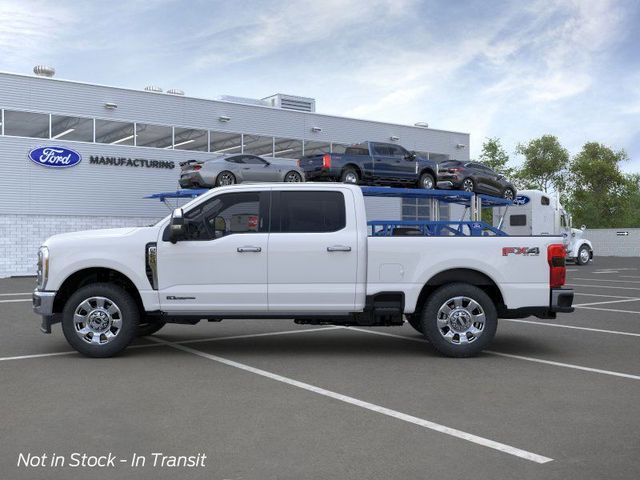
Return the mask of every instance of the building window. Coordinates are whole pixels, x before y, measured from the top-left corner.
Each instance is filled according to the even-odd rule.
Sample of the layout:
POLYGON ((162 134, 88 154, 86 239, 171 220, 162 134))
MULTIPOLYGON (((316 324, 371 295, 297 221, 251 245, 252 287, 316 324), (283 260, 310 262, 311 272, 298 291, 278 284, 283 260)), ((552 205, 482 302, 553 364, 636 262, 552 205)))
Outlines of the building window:
POLYGON ((4 134, 11 136, 18 136, 49 139, 49 115, 37 113, 4 110, 4 134))
POLYGON ((224 132, 210 131, 210 152, 222 154, 233 154, 242 153, 242 149, 243 143, 241 134, 224 132))
POLYGON ((272 157, 273 155, 273 137, 267 137, 263 136, 251 135, 244 134, 244 153, 263 156, 272 157))
POLYGON ((297 159, 303 156, 303 142, 299 140, 280 138, 274 138, 274 151, 273 156, 280 158, 292 158, 297 159))
POLYGON ((134 145, 134 123, 95 119, 95 141, 98 143, 125 145, 134 145))
POLYGON ((51 139, 57 139, 75 141, 90 142, 94 142, 93 135, 94 121, 90 118, 84 118, 56 115, 52 115, 51 120, 51 139))
POLYGON ((304 156, 311 155, 315 155, 327 153, 330 153, 331 149, 331 144, 328 142, 309 141, 305 140, 304 143, 304 156))
POLYGON ((137 123, 136 126, 136 146, 163 148, 172 147, 173 135, 172 127, 157 125, 137 123))
POLYGON ((207 130, 192 129, 176 127, 174 130, 174 143, 173 148, 181 150, 208 151, 208 134, 207 130))

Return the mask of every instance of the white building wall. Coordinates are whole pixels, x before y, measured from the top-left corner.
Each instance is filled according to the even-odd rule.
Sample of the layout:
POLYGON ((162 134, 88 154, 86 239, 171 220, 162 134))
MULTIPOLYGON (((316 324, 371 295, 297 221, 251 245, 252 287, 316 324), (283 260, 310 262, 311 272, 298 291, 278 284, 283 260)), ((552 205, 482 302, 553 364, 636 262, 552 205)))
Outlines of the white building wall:
POLYGON ((616 229, 587 229, 583 237, 592 242, 594 250, 594 257, 603 256, 636 257, 640 256, 640 228, 620 228, 616 229))

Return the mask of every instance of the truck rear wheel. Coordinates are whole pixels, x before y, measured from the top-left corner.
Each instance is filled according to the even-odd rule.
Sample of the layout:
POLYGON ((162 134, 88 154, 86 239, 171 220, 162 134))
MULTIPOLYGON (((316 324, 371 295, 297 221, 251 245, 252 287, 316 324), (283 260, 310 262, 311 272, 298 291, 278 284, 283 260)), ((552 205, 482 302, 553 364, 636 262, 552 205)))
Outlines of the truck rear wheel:
POLYGON ((358 173, 355 169, 351 167, 347 167, 342 171, 341 178, 341 182, 346 183, 357 185, 360 179, 358 173))
POLYGON ((446 356, 453 357, 469 357, 477 354, 489 345, 495 335, 497 327, 497 314, 495 306, 490 297, 482 290, 476 286, 464 283, 451 283, 438 288, 429 298, 424 306, 421 317, 423 333, 429 342, 437 351, 446 356))
POLYGON ((135 338, 140 316, 137 304, 131 295, 119 286, 108 283, 94 283, 83 287, 76 291, 67 301, 63 309, 62 328, 65 337, 71 346, 84 355, 92 357, 111 357, 125 349, 131 342, 135 338))

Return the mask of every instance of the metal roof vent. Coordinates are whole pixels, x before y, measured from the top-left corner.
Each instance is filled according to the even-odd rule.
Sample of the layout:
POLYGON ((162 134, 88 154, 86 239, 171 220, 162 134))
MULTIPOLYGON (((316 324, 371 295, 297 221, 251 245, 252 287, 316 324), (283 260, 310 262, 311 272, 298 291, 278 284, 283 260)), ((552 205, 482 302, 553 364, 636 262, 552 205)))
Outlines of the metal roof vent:
POLYGON ((38 76, 52 78, 55 74, 55 68, 54 68, 50 66, 42 65, 38 65, 33 68, 33 70, 34 74, 38 76))
POLYGON ((161 87, 157 86, 149 85, 151 86, 147 86, 143 89, 146 91, 152 92, 159 93, 163 92, 163 89, 161 87))
POLYGON ((170 89, 166 92, 167 94, 183 96, 186 93, 182 90, 178 89, 170 89))
POLYGON ((279 108, 307 112, 315 112, 315 99, 307 97, 303 97, 284 94, 279 93, 269 97, 262 99, 270 103, 270 105, 279 108))

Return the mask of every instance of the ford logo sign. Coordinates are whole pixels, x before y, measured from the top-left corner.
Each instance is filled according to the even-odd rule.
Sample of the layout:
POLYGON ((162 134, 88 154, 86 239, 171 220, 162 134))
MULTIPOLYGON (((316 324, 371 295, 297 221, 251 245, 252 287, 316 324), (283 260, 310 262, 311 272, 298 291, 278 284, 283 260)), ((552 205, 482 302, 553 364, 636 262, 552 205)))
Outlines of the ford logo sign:
POLYGON ((530 199, 528 196, 522 195, 518 195, 513 202, 514 205, 526 205, 528 202, 529 204, 530 199))
POLYGON ((82 158, 80 154, 73 150, 67 148, 54 146, 49 146, 45 147, 39 147, 31 150, 28 155, 29 159, 33 162, 39 165, 52 168, 66 168, 74 166, 81 162, 82 158))

